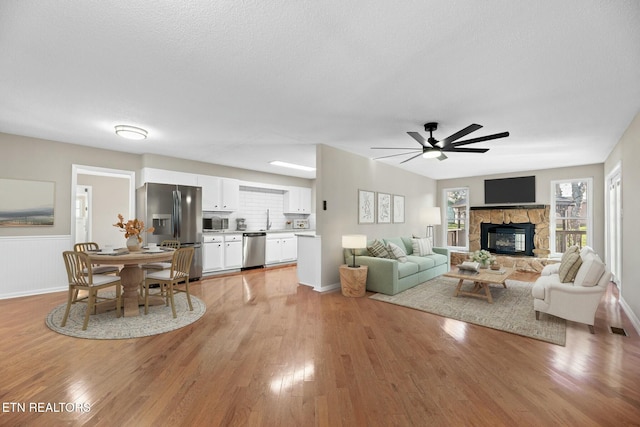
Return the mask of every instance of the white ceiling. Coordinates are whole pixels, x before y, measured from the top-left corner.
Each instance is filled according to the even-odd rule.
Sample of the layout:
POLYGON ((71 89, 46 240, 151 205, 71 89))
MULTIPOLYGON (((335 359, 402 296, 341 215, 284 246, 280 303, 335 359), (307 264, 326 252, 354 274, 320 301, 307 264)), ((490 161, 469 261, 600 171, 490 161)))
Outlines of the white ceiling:
MULTIPOLYGON (((410 171, 439 179, 603 162, 640 108, 640 3, 636 0, 437 1, 339 0, 272 0, 203 0, 184 2, 136 0, 71 2, 4 0, 0 2, 0 132, 136 153, 152 153, 313 179, 315 173, 295 172, 267 164, 274 159, 315 166, 315 144, 325 144, 371 158, 392 153, 370 150, 370 146, 418 147, 406 131, 422 131, 427 120, 441 123, 434 136, 439 140, 474 122, 485 126, 468 138, 509 130, 511 137, 469 146, 491 148, 487 154, 450 154, 447 161, 418 158, 401 166, 410 171), (150 131, 147 141, 126 141, 113 133, 116 124, 137 125, 150 131)), ((397 166, 402 156, 384 161, 397 166)))

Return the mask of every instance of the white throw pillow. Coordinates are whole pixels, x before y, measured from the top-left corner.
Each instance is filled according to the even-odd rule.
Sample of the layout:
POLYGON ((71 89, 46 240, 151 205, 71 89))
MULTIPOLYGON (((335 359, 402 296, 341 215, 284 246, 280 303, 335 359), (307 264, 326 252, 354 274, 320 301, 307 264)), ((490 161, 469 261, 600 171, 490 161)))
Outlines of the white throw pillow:
POLYGON ((431 240, 427 238, 413 238, 412 241, 413 250, 413 254, 417 256, 424 256, 433 254, 433 250, 431 240))
POLYGON ((575 286, 591 287, 596 286, 605 270, 605 266, 597 254, 590 252, 592 253, 587 253, 580 268, 577 273, 574 282, 575 286))
POLYGON ((587 254, 592 253, 596 254, 595 253, 595 251, 589 246, 585 246, 579 251, 580 253, 580 255, 583 259, 584 260, 587 254))
POLYGON ((402 263, 407 262, 407 256, 404 250, 397 245, 393 243, 389 242, 387 248, 392 257, 402 263))

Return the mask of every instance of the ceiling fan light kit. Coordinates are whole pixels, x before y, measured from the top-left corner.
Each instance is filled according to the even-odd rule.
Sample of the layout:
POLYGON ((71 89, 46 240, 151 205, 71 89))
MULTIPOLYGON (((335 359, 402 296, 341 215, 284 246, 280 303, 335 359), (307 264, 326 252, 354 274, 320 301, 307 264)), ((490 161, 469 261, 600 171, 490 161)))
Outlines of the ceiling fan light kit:
POLYGON ((438 141, 433 136, 433 132, 438 129, 438 122, 428 122, 424 126, 426 132, 429 132, 429 138, 425 139, 419 132, 406 132, 422 146, 418 149, 403 147, 372 147, 372 149, 382 149, 413 150, 409 152, 378 157, 373 160, 405 155, 414 154, 401 162, 401 164, 421 156, 427 159, 432 158, 436 158, 441 161, 447 159, 445 152, 472 153, 485 153, 490 150, 487 148, 459 148, 462 146, 509 136, 509 132, 504 132, 466 140, 462 141, 457 141, 461 138, 483 127, 477 124, 472 124, 442 140, 438 141))

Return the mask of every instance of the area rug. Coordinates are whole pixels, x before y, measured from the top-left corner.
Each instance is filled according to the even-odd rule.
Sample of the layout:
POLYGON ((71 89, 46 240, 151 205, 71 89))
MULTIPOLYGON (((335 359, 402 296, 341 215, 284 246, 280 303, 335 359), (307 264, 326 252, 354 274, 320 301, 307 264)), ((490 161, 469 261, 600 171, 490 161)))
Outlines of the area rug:
MULTIPOLYGON (((423 311, 458 320, 512 333, 559 345, 564 346, 566 341, 566 320, 546 315, 541 315, 540 320, 536 320, 531 293, 532 283, 510 280, 506 280, 507 288, 491 284, 490 289, 494 303, 490 305, 486 300, 465 296, 453 297, 458 280, 444 277, 439 277, 392 296, 377 293, 369 298, 423 311)), ((463 290, 471 290, 473 283, 464 281, 463 290)))
POLYGON ((73 304, 65 327, 60 327, 66 306, 66 303, 59 305, 50 312, 46 319, 46 325, 55 332, 73 337, 91 339, 125 339, 142 337, 160 334, 184 327, 198 320, 206 311, 206 304, 196 297, 191 296, 193 311, 189 311, 186 295, 181 293, 174 296, 177 318, 173 318, 171 306, 159 305, 149 307, 149 314, 144 315, 144 307, 140 307, 140 315, 135 317, 123 317, 117 318, 114 310, 90 316, 87 330, 83 331, 82 327, 86 310, 86 303, 73 304))

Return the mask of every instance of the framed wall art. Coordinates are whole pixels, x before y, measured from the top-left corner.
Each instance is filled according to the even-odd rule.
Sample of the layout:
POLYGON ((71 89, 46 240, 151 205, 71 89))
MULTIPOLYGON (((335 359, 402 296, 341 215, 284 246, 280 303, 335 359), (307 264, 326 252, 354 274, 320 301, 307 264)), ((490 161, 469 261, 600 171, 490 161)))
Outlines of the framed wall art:
POLYGON ((0 227, 19 227, 50 226, 54 226, 54 212, 55 182, 9 179, 0 178, 0 227))
POLYGON ((405 223, 405 197, 401 195, 393 195, 393 223, 405 223))
POLYGON ((358 223, 363 224, 371 224, 375 223, 375 193, 372 191, 362 190, 358 190, 358 223))
POLYGON ((377 193, 377 223, 391 223, 391 195, 386 193, 377 193))

